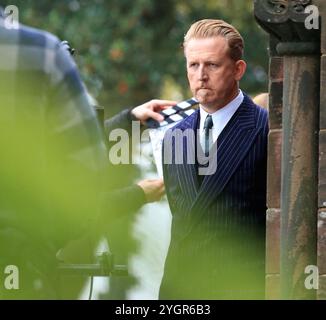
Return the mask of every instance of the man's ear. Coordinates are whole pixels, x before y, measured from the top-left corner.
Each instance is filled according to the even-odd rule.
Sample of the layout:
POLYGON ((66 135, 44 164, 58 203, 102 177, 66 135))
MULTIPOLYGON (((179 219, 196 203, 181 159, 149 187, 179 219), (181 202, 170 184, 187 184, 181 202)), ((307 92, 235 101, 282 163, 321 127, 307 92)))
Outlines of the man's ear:
POLYGON ((245 61, 243 60, 238 60, 237 62, 236 60, 235 75, 235 80, 240 81, 244 74, 246 70, 247 65, 245 61))

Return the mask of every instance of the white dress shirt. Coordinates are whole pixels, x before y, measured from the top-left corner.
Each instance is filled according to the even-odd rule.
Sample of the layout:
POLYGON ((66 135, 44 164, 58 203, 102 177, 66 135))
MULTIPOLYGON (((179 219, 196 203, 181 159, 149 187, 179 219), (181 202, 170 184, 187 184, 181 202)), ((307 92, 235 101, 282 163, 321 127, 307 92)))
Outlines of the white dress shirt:
MULTIPOLYGON (((244 97, 242 91, 239 89, 239 93, 236 98, 235 98, 224 107, 211 114, 213 122, 212 133, 212 139, 213 143, 216 141, 220 134, 232 117, 239 107, 243 101, 244 97)), ((199 126, 200 134, 200 139, 201 145, 204 151, 204 123, 206 118, 209 113, 204 110, 200 104, 200 128, 199 126)))

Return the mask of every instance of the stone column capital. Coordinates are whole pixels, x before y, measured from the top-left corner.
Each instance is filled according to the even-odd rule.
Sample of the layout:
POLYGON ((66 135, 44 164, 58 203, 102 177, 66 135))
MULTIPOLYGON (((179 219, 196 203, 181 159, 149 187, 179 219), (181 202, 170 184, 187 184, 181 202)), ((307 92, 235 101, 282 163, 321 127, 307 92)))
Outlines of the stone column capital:
POLYGON ((305 8, 313 2, 310 0, 254 0, 254 14, 258 23, 263 29, 277 40, 276 50, 279 55, 301 55, 320 54, 320 29, 310 29, 306 28, 305 21, 309 17, 309 13, 305 13, 305 8))

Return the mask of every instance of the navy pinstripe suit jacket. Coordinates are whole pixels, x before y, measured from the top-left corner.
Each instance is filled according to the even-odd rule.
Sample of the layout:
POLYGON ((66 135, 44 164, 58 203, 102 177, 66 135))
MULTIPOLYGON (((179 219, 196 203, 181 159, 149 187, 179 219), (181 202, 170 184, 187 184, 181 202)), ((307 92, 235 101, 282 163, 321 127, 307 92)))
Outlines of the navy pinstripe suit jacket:
POLYGON ((191 299, 212 298, 261 298, 264 294, 265 215, 266 209, 266 173, 267 151, 268 119, 267 111, 254 104, 248 96, 244 94, 244 100, 216 141, 216 152, 209 161, 216 161, 216 172, 200 179, 198 175, 198 162, 187 161, 191 152, 196 152, 196 140, 186 135, 180 136, 173 135, 176 130, 183 132, 197 131, 200 115, 199 110, 168 131, 165 136, 163 153, 170 152, 172 161, 163 165, 164 178, 168 200, 173 217, 172 224, 171 241, 160 291, 160 298, 187 298, 191 299), (183 163, 178 165, 175 156, 182 153, 183 163), (182 150, 175 150, 178 145, 177 139, 182 139, 182 150), (167 141, 173 142, 167 146, 167 141))

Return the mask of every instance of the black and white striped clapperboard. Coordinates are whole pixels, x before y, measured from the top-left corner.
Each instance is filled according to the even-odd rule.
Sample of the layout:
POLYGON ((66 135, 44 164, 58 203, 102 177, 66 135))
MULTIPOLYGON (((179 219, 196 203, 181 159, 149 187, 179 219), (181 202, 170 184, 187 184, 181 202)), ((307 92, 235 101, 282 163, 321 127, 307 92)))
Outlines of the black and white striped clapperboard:
POLYGON ((164 116, 164 120, 161 122, 159 122, 153 119, 149 119, 146 123, 149 128, 156 128, 163 127, 170 124, 178 122, 189 116, 196 110, 192 108, 192 107, 198 104, 198 101, 194 98, 193 98, 183 101, 172 107, 164 110, 159 113, 164 116))
POLYGON ((172 107, 164 110, 159 113, 164 116, 164 120, 162 122, 158 122, 153 119, 147 120, 147 125, 150 129, 149 133, 151 141, 153 154, 157 169, 158 175, 159 177, 163 177, 162 164, 162 144, 165 132, 180 121, 191 115, 195 110, 193 107, 199 103, 194 97, 185 101, 183 101, 172 107))

